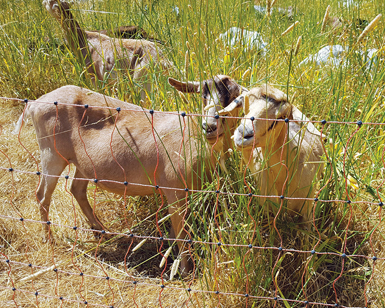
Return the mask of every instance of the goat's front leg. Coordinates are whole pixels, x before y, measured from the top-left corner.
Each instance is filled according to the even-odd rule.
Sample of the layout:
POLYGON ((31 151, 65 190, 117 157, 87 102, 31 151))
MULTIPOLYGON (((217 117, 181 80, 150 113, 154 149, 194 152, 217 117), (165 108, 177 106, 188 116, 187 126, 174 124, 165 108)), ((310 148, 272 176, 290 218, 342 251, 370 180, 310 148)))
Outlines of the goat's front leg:
MULTIPOLYGON (((183 207, 185 207, 185 198, 184 194, 178 198, 174 192, 170 192, 165 194, 170 205, 168 210, 171 215, 171 221, 173 230, 175 235, 177 239, 185 239, 187 234, 184 228, 184 224, 183 217, 187 209, 183 207)), ((181 256, 181 263, 180 265, 182 276, 186 276, 190 272, 192 268, 189 262, 189 258, 187 246, 186 242, 177 241, 179 252, 181 256)))
POLYGON ((70 190, 73 195, 77 201, 82 211, 87 218, 90 225, 92 229, 99 230, 103 230, 104 228, 103 224, 100 221, 94 212, 88 201, 87 196, 87 191, 88 181, 84 179, 83 175, 76 167, 76 171, 74 177, 75 178, 72 182, 70 190))

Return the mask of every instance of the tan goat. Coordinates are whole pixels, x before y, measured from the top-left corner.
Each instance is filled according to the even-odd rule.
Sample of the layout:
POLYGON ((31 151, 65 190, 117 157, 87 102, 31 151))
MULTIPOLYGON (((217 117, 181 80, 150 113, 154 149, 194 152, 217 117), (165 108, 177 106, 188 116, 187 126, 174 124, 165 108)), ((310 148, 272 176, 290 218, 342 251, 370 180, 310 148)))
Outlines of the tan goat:
MULTIPOLYGON (((52 194, 57 184, 58 178, 68 164, 75 164, 76 170, 70 189, 93 229, 100 230, 105 229, 87 200, 87 179, 94 179, 97 187, 115 193, 128 196, 143 196, 161 192, 167 198, 174 234, 180 238, 185 238, 186 234, 182 224, 182 218, 186 209, 186 189, 199 189, 206 175, 209 176, 212 164, 210 150, 197 132, 196 119, 189 117, 184 118, 190 130, 183 139, 181 126, 183 122, 182 116, 157 111, 152 114, 140 107, 75 86, 65 86, 51 92, 28 104, 26 111, 31 117, 35 128, 41 154, 42 178, 37 193, 42 221, 48 221, 49 208, 52 194), (157 146, 159 150, 159 160, 157 160, 157 146), (154 174, 158 162, 155 180, 154 174), (68 106, 74 104, 79 106, 68 106), (58 102, 57 106, 53 102, 58 102), (159 189, 154 185, 159 185, 159 189)), ((184 253, 181 262, 182 272, 187 273, 189 269, 188 255, 184 253)), ((183 243, 178 242, 180 252, 184 252, 183 243)))
POLYGON ((237 120, 230 117, 238 117, 240 108, 236 107, 230 111, 227 118, 216 119, 215 117, 218 111, 230 105, 232 101, 242 93, 247 91, 247 89, 241 86, 228 76, 224 75, 217 75, 214 78, 202 81, 184 82, 169 78, 169 83, 179 91, 186 93, 200 93, 203 101, 203 106, 205 106, 206 116, 202 123, 202 127, 208 142, 212 147, 215 143, 214 151, 219 153, 220 157, 219 161, 222 169, 227 172, 225 161, 228 156, 228 151, 233 148, 233 144, 231 137, 237 124, 237 120))
POLYGON ((138 26, 134 25, 131 25, 127 26, 121 26, 113 29, 107 30, 93 30, 89 32, 95 32, 116 38, 131 39, 143 39, 161 44, 164 44, 164 42, 149 36, 146 31, 138 26))
MULTIPOLYGON (((243 105, 245 110, 245 118, 234 132, 234 144, 242 150, 244 160, 248 162, 252 155, 252 163, 250 167, 254 173, 262 169, 259 186, 261 195, 272 194, 295 198, 312 198, 314 194, 314 182, 322 169, 323 165, 321 158, 323 150, 319 131, 310 123, 297 122, 304 117, 299 110, 289 103, 286 96, 283 92, 268 85, 264 85, 253 89, 237 98, 238 103, 233 105, 243 105), (285 185, 287 173, 282 164, 287 165, 289 178, 285 185), (276 119, 289 119, 288 123, 276 119), (255 117, 252 122, 251 117, 255 117), (269 121, 262 119, 271 119, 269 121), (253 143, 255 147, 253 152, 253 143)), ((300 214, 308 226, 311 221, 311 208, 312 202, 301 200, 293 200, 287 199, 287 208, 290 215, 300 214)), ((235 106, 230 106, 218 112, 223 115, 231 111, 235 106)), ((265 199, 261 199, 260 203, 264 205, 265 199)))
POLYGON ((95 32, 83 30, 73 16, 70 10, 70 6, 68 2, 59 0, 44 0, 43 4, 51 15, 58 20, 66 35, 67 42, 79 61, 84 63, 93 82, 96 83, 96 79, 102 81, 106 79, 112 80, 116 80, 117 76, 117 71, 120 70, 134 81, 143 84, 144 89, 141 92, 141 97, 144 101, 147 92, 151 90, 151 81, 148 72, 149 65, 159 66, 159 69, 169 69, 172 65, 164 56, 162 52, 155 43, 146 40, 124 39, 117 39, 95 32))

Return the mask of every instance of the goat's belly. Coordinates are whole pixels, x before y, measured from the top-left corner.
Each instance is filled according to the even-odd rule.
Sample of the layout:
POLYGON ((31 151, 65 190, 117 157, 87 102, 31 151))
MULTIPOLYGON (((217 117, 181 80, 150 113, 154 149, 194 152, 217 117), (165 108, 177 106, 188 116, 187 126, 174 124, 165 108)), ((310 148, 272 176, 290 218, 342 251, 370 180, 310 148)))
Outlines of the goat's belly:
POLYGON ((120 183, 108 182, 102 180, 98 182, 98 187, 104 190, 106 190, 116 194, 124 195, 129 196, 143 196, 150 195, 154 193, 157 193, 157 191, 154 187, 154 186, 148 184, 132 183, 127 182, 127 186, 121 182, 120 183))
POLYGON ((76 168, 79 170, 83 178, 89 179, 91 183, 96 183, 99 188, 117 194, 131 196, 140 196, 151 195, 155 193, 161 193, 156 189, 155 185, 159 185, 162 188, 174 188, 184 189, 179 182, 176 182, 177 175, 171 176, 172 180, 166 175, 165 171, 161 168, 156 172, 156 184, 154 178, 154 169, 144 165, 144 169, 140 166, 138 167, 134 162, 130 169, 127 165, 121 166, 125 169, 121 169, 117 164, 109 164, 105 162, 104 168, 99 164, 86 164, 80 165, 75 163, 76 168))

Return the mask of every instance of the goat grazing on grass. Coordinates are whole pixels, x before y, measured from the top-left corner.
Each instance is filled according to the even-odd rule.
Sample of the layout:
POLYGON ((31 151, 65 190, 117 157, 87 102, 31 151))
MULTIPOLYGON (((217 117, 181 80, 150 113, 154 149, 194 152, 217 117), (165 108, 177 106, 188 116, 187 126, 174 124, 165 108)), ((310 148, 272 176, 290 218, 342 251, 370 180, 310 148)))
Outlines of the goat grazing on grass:
MULTIPOLYGON (((205 140, 199 137, 196 119, 189 117, 182 119, 181 115, 144 110, 140 107, 75 86, 64 86, 41 97, 36 101, 28 103, 25 113, 31 116, 36 132, 41 154, 42 177, 37 193, 42 221, 49 221, 48 217, 51 198, 57 184, 58 179, 68 164, 74 164, 76 169, 70 190, 93 229, 100 230, 105 229, 87 200, 87 179, 93 179, 97 187, 115 193, 128 196, 143 196, 158 193, 162 194, 167 198, 173 231, 176 237, 185 238, 186 232, 182 223, 186 207, 186 189, 199 189, 205 176, 209 176, 213 162, 205 140), (191 130, 184 137, 182 132, 183 120, 191 130)), ((181 271, 187 273, 189 269, 187 254, 184 252, 181 262, 181 271)), ((178 242, 180 253, 183 253, 184 243, 178 242)), ((49 232, 48 224, 45 231, 49 232)), ((20 127, 23 122, 19 120, 20 127)))
POLYGON ((145 40, 123 39, 117 39, 95 32, 83 30, 73 16, 70 10, 70 6, 67 1, 55 0, 44 0, 43 3, 50 14, 59 21, 66 35, 67 41, 71 49, 79 60, 84 63, 91 78, 94 83, 98 80, 103 81, 108 73, 112 80, 117 79, 117 70, 122 70, 124 74, 129 75, 133 81, 142 83, 145 90, 141 90, 141 97, 144 101, 147 92, 151 91, 151 83, 147 68, 152 64, 166 70, 173 66, 164 56, 162 52, 155 43, 145 40))
MULTIPOLYGON (((202 122, 202 128, 208 143, 214 147, 214 151, 220 155, 220 163, 222 170, 226 171, 225 161, 228 156, 229 150, 233 150, 233 145, 232 136, 237 125, 239 113, 242 108, 241 101, 234 99, 243 93, 249 92, 246 88, 238 84, 231 78, 225 75, 218 75, 213 78, 200 82, 196 81, 184 82, 169 78, 169 83, 180 92, 187 93, 201 93, 204 108, 206 112, 206 117, 202 122), (226 116, 219 119, 214 118, 219 112, 226 116)), ((309 120, 295 107, 293 107, 295 111, 293 114, 295 120, 309 120)))
MULTIPOLYGON (((286 96, 283 92, 268 85, 264 85, 252 89, 235 100, 236 104, 218 112, 221 116, 231 111, 231 109, 243 105, 246 114, 240 125, 236 129, 234 135, 235 146, 242 149, 243 158, 247 163, 252 156, 253 161, 250 167, 253 172, 261 170, 260 191, 262 195, 272 194, 271 187, 276 194, 296 198, 311 198, 314 194, 314 181, 320 173, 322 166, 321 158, 323 151, 319 132, 311 122, 304 124, 297 121, 304 116, 299 110, 289 103, 286 96), (289 178, 286 184, 287 171, 281 164, 287 165, 289 178), (288 123, 276 119, 289 119, 288 123), (259 161, 262 155, 263 161, 259 161)), ((287 199, 287 209, 291 215, 300 214, 303 220, 309 224, 311 220, 311 201, 287 199)), ((265 201, 262 197, 261 204, 265 201)))
POLYGON ((243 92, 247 91, 247 89, 241 86, 228 76, 224 75, 218 75, 213 78, 200 82, 196 81, 190 82, 183 82, 170 78, 169 79, 169 83, 179 91, 186 93, 200 93, 205 107, 206 115, 207 116, 202 123, 202 127, 208 142, 220 156, 219 162, 222 170, 227 171, 225 164, 225 161, 228 155, 228 150, 233 148, 231 138, 238 120, 231 117, 238 117, 240 107, 239 109, 235 108, 230 112, 230 118, 215 119, 215 116, 218 111, 234 103, 231 102, 243 92))

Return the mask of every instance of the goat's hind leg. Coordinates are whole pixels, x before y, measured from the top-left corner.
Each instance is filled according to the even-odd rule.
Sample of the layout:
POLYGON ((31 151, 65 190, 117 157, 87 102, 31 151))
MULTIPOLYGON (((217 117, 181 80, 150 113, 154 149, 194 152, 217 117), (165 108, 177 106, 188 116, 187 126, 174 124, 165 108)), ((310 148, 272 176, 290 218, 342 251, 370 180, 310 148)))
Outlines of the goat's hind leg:
MULTIPOLYGON (((41 150, 42 163, 42 175, 40 183, 36 194, 37 200, 40 206, 40 211, 41 219, 44 223, 49 220, 49 209, 52 195, 54 191, 58 181, 60 175, 63 171, 67 165, 65 161, 60 157, 49 150, 41 150)), ((44 224, 45 234, 45 238, 47 241, 50 236, 50 229, 48 224, 44 224)))
POLYGON ((88 182, 85 178, 83 174, 76 168, 76 173, 75 171, 74 179, 72 182, 70 190, 73 195, 77 201, 82 211, 87 218, 90 225, 92 229, 97 230, 103 230, 104 227, 94 212, 88 201, 87 196, 87 190, 88 182))

